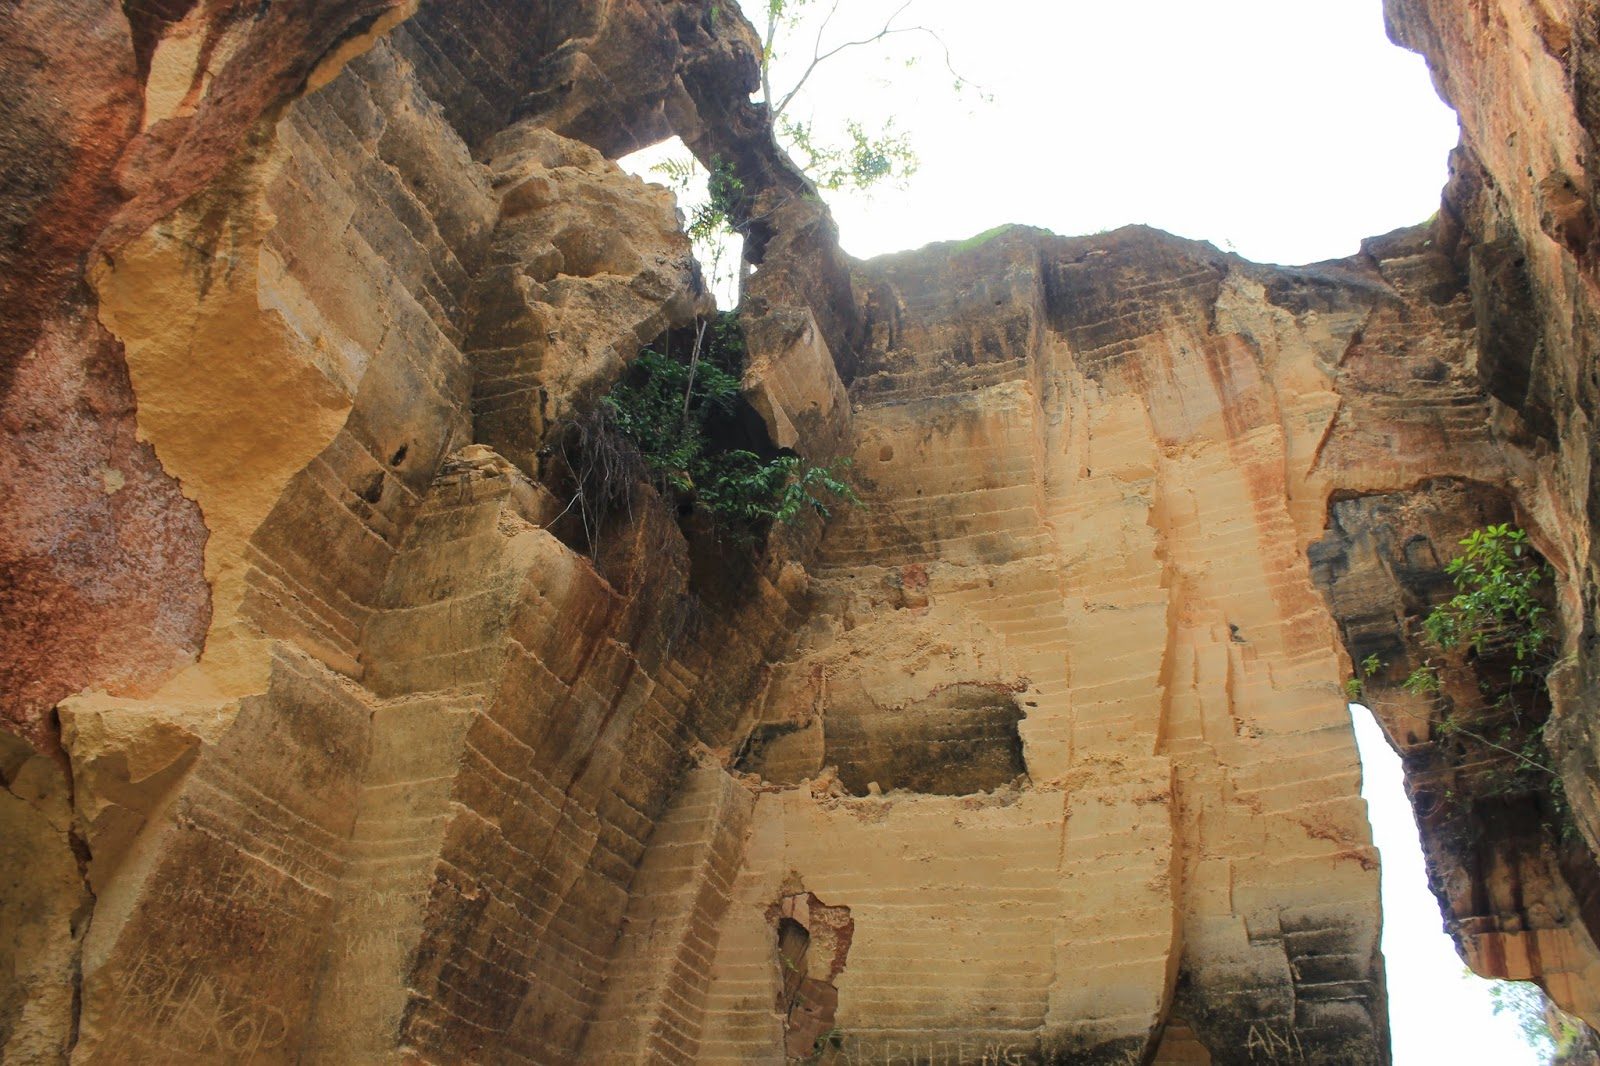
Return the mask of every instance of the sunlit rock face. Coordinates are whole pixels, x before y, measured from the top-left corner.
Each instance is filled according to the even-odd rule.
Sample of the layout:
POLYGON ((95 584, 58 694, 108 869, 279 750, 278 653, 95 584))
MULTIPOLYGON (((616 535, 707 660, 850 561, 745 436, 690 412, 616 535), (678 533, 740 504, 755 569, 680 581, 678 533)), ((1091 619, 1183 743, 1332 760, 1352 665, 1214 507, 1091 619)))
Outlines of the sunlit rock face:
POLYGON ((859 264, 842 255, 827 212, 751 104, 758 44, 749 25, 717 1, 369 3, 25 6, 5 12, 0 61, 25 90, 9 125, 3 284, 0 733, 0 1059, 22 1062, 1106 1062, 1385 1062, 1378 881, 1342 690, 1351 654, 1383 653, 1387 692, 1417 654, 1415 617, 1442 593, 1452 538, 1486 521, 1519 520, 1559 570, 1569 652, 1545 705, 1572 808, 1569 832, 1537 792, 1445 811, 1428 805, 1478 772, 1438 738, 1439 702, 1374 701, 1407 763, 1450 925, 1480 970, 1542 979, 1561 1002, 1595 1017, 1589 655, 1587 76, 1593 11, 1394 3, 1396 34, 1428 51, 1468 130, 1438 223, 1372 240, 1348 262, 1270 269, 1144 228, 1070 240, 1027 228, 859 264), (562 437, 654 338, 710 308, 669 193, 621 173, 611 159, 672 134, 739 173, 748 241, 743 419, 754 447, 852 460, 861 505, 737 546, 639 483, 598 523, 576 520, 562 437))
POLYGON ((1369 362, 1359 391, 1391 394, 1394 405, 1433 415, 1438 442, 1421 445, 1415 481, 1385 486, 1357 478, 1344 486, 1362 495, 1333 503, 1327 539, 1312 548, 1313 569, 1329 596, 1354 662, 1375 655, 1385 668, 1367 683, 1367 698, 1403 756, 1434 884, 1449 927, 1473 968, 1489 976, 1537 979, 1563 1007, 1600 1022, 1600 911, 1596 910, 1597 793, 1595 616, 1596 604, 1594 413, 1600 390, 1596 370, 1595 185, 1589 168, 1600 111, 1596 106, 1596 8, 1589 2, 1389 0, 1385 7, 1392 38, 1426 56, 1436 85, 1461 118, 1462 138, 1432 237, 1459 277, 1464 376, 1453 400, 1414 360, 1392 369, 1369 362), (1442 693, 1420 696, 1402 691, 1400 681, 1435 652, 1423 638, 1421 619, 1454 590, 1442 570, 1465 533, 1493 522, 1520 524, 1556 572, 1552 600, 1563 630, 1547 688, 1514 685, 1505 655, 1484 655, 1451 674, 1442 693), (1514 756, 1531 739, 1536 767, 1514 756), (1446 721, 1470 723, 1470 734, 1451 730, 1446 721))
POLYGON ((745 893, 761 899, 789 876, 829 903, 849 902, 856 931, 835 1014, 847 1049, 871 1061, 916 1047, 996 1047, 1027 1061, 1132 1061, 1158 1052, 1168 1061, 1299 1054, 1316 1061, 1382 1062, 1387 1054, 1372 852, 1340 685, 1344 668, 1334 623, 1305 563, 1305 546, 1321 535, 1327 492, 1345 475, 1326 450, 1347 415, 1335 387, 1355 339, 1388 349, 1436 324, 1429 300, 1376 256, 1300 271, 1259 268, 1201 245, 1138 229, 1074 240, 1016 228, 975 246, 943 245, 862 265, 856 279, 868 341, 852 384, 854 457, 867 503, 828 530, 813 568, 812 612, 792 654, 774 670, 756 718, 768 731, 753 769, 778 782, 838 767, 841 794, 826 804, 788 790, 759 796, 745 893), (897 754, 957 745, 969 794, 952 798, 923 787, 858 798, 850 777, 879 772, 883 790, 906 775, 896 759, 837 752, 836 730, 858 746, 864 723, 894 723, 897 754), (980 776, 1004 744, 994 706, 1018 706, 1022 772, 1006 782, 980 776))

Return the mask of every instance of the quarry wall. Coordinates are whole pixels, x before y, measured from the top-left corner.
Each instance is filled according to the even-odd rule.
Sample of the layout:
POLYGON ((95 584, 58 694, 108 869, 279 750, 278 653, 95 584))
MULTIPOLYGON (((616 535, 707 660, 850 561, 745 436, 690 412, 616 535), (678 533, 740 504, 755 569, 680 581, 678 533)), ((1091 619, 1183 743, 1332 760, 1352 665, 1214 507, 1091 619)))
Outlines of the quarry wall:
POLYGON ((1345 697, 1354 662, 1379 657, 1365 693, 1404 761, 1445 923, 1480 974, 1537 980, 1562 1007, 1600 1024, 1600 760, 1595 622, 1596 192, 1591 176, 1599 11, 1582 0, 1388 0, 1391 36, 1424 54, 1463 128, 1439 216, 1333 263, 1271 268, 1142 227, 1074 239, 1023 227, 860 263, 841 253, 829 214, 752 103, 759 45, 745 21, 711 0, 177 3, 23 3, 0 13, 0 71, 19 91, 0 146, 9 175, 0 248, 0 606, 0 1057, 9 1062, 1387 1062, 1378 879, 1345 697), (748 416, 766 446, 821 460, 848 454, 861 504, 738 545, 640 482, 594 526, 578 522, 558 443, 649 343, 713 310, 669 192, 621 172, 616 157, 671 136, 736 170, 752 272, 740 310, 748 416), (1451 591, 1444 567, 1469 529, 1515 521, 1555 570, 1560 659, 1528 713, 1552 761, 1544 777, 1506 789, 1505 756, 1444 726, 1485 709, 1505 664, 1466 662, 1436 694, 1399 684, 1428 655, 1420 619, 1451 591))

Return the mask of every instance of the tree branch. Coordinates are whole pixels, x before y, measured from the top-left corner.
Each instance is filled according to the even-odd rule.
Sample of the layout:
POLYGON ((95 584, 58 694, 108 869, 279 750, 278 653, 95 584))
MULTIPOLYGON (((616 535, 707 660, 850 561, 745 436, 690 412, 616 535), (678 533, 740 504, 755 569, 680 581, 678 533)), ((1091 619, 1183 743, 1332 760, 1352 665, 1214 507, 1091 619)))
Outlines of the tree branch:
POLYGON ((766 35, 762 45, 762 53, 760 61, 760 72, 763 102, 770 104, 772 99, 770 76, 770 68, 781 6, 776 0, 769 0, 766 35))
MULTIPOLYGON (((819 27, 814 41, 813 54, 813 60, 817 61, 821 50, 822 42, 828 28, 836 14, 840 5, 840 0, 834 0, 827 15, 819 27)), ((891 22, 895 16, 891 17, 888 21, 891 22)), ((914 0, 908 0, 908 2, 914 2, 914 0)))
POLYGON ((1529 767, 1540 771, 1554 778, 1559 778, 1559 774, 1555 770, 1536 761, 1519 752, 1495 742, 1469 729, 1458 725, 1453 725, 1453 731, 1463 734, 1489 747, 1510 755, 1529 767))
POLYGON ((774 120, 780 117, 819 65, 836 55, 848 49, 876 43, 893 34, 919 31, 928 33, 938 39, 937 34, 925 27, 894 28, 893 22, 913 4, 916 0, 907 0, 889 16, 877 32, 867 37, 843 43, 825 52, 820 51, 822 34, 838 7, 838 0, 834 4, 818 33, 812 59, 797 82, 770 112, 774 120))
POLYGON ((696 373, 700 359, 708 322, 707 318, 700 318, 690 359, 681 415, 681 425, 686 428, 689 424, 692 393, 696 373))

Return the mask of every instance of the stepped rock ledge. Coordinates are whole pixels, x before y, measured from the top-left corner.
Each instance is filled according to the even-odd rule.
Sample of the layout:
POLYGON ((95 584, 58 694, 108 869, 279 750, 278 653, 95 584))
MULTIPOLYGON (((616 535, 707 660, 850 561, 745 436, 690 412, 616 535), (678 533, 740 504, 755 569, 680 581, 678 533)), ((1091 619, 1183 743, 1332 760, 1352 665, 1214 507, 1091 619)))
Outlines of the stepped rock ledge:
POLYGON ((1405 768, 1444 922, 1477 973, 1537 981, 1561 1008, 1600 1026, 1600 186, 1600 5, 1593 0, 1386 0, 1390 36, 1425 57, 1463 132, 1436 218, 1368 241, 1349 260, 1271 267, 1145 228, 1069 238, 1023 227, 860 263, 841 253, 832 219, 753 103, 759 42, 727 0, 16 0, 0 8, 0 205, 0 1059, 7 1063, 1387 1063, 1379 881, 1343 684, 1363 659, 1382 663, 1365 689, 1405 768), (751 262, 742 307, 745 420, 765 445, 819 460, 849 454, 861 504, 733 549, 639 483, 602 528, 578 535, 557 442, 651 342, 712 308, 670 192, 625 174, 613 160, 671 136, 736 172, 751 262), (1444 568, 1467 530, 1514 521, 1554 569, 1560 659, 1533 701, 1552 773, 1514 789, 1504 755, 1444 727, 1505 680, 1489 656, 1420 695, 1399 682, 1428 657, 1419 620, 1451 590, 1444 568))

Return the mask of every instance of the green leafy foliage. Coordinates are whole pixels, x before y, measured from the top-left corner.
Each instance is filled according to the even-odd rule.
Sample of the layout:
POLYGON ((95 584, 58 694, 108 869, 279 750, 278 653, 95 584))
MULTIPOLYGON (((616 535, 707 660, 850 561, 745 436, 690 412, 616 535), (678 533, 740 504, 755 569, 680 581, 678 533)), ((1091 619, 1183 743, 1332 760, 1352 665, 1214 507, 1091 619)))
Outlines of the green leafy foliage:
POLYGON ((1556 1045, 1546 1014, 1546 998, 1538 987, 1528 982, 1495 980, 1490 982, 1489 992, 1492 1012, 1496 1015, 1508 1016, 1516 1025, 1528 1047, 1538 1053, 1544 1061, 1549 1061, 1556 1051, 1556 1045))
POLYGON ((719 528, 744 542, 773 522, 792 525, 808 514, 829 515, 833 505, 860 502, 844 478, 848 457, 817 466, 791 454, 765 458, 750 450, 718 446, 709 429, 733 415, 741 384, 736 370, 744 355, 735 315, 725 314, 701 325, 694 349, 683 359, 648 348, 642 352, 628 376, 600 402, 605 423, 637 453, 650 478, 661 491, 691 498, 708 511, 719 528))
POLYGON ((1402 682, 1402 686, 1405 691, 1414 695, 1431 695, 1440 691, 1440 680, 1436 669, 1428 662, 1414 669, 1402 682))
POLYGON ((1343 685, 1348 699, 1352 702, 1358 701, 1363 697, 1365 689, 1364 679, 1372 678, 1386 668, 1386 665, 1375 652, 1364 658, 1360 664, 1360 674, 1347 679, 1343 685))
POLYGON ((1476 530, 1460 541, 1463 551, 1446 565, 1446 571, 1453 579, 1457 592, 1449 601, 1431 611, 1423 623, 1430 640, 1446 651, 1464 647, 1480 655, 1491 649, 1508 648, 1514 657, 1511 673, 1513 681, 1520 681, 1539 669, 1554 635, 1547 622, 1548 611, 1541 601, 1541 590, 1550 578, 1550 568, 1533 557, 1525 531, 1501 523, 1476 530))
POLYGON ((1471 799, 1530 794, 1544 795, 1564 832, 1571 830, 1560 776, 1550 764, 1544 736, 1545 718, 1527 688, 1517 689, 1524 680, 1541 684, 1550 667, 1555 636, 1545 602, 1552 569, 1534 555, 1525 532, 1505 523, 1472 531, 1459 542, 1462 551, 1444 567, 1455 587, 1455 594, 1423 618, 1423 631, 1440 653, 1427 659, 1406 677, 1401 686, 1412 695, 1431 697, 1441 693, 1452 662, 1469 655, 1483 657, 1497 666, 1509 662, 1510 688, 1491 680, 1493 671, 1478 682, 1483 699, 1458 708, 1452 700, 1444 700, 1445 716, 1437 727, 1436 737, 1466 745, 1463 764, 1472 767, 1471 799))
POLYGON ((647 348, 639 357, 631 373, 602 400, 612 425, 639 449, 647 467, 666 485, 688 492, 694 488, 694 474, 705 467, 707 446, 703 430, 706 420, 718 411, 728 413, 738 393, 738 379, 710 362, 695 368, 647 348))
POLYGON ((844 143, 825 144, 816 137, 813 122, 797 122, 785 117, 778 122, 780 137, 817 187, 829 191, 848 189, 865 190, 886 181, 902 189, 918 169, 919 161, 906 135, 896 131, 892 119, 879 134, 871 134, 856 120, 846 122, 844 143))
POLYGON ((1534 1052, 1540 1062, 1549 1064, 1591 1062, 1600 1051, 1594 1033, 1581 1020, 1557 1008, 1537 986, 1528 982, 1494 980, 1490 982, 1489 993, 1493 1014, 1508 1016, 1516 1025, 1527 1047, 1534 1052))
POLYGON ((734 450, 713 453, 702 467, 702 476, 696 483, 696 496, 715 516, 730 524, 751 527, 770 520, 793 526, 807 512, 829 517, 829 502, 858 502, 852 489, 840 476, 849 466, 848 459, 837 459, 827 465, 814 465, 794 456, 779 456, 768 461, 749 451, 734 450))
POLYGON ((717 156, 713 159, 707 180, 708 200, 696 207, 687 229, 692 240, 707 241, 719 236, 728 236, 735 232, 734 217, 745 188, 743 182, 738 178, 731 164, 717 156))
MULTIPOLYGON (((746 3, 747 12, 765 14, 759 59, 760 97, 776 139, 819 191, 868 193, 886 184, 903 188, 919 167, 909 136, 897 128, 893 117, 882 123, 853 117, 841 123, 824 112, 820 122, 811 115, 813 101, 805 89, 819 69, 878 51, 880 63, 902 55, 907 68, 917 64, 919 55, 905 52, 906 46, 940 56, 958 94, 974 89, 987 100, 987 96, 954 69, 946 42, 934 28, 905 21, 918 0, 897 0, 879 5, 881 18, 871 16, 874 5, 844 5, 813 0, 767 0, 759 6, 746 3), (787 88, 773 85, 775 75, 787 83, 787 88)), ((714 294, 735 300, 744 274, 738 235, 762 218, 748 216, 754 209, 731 165, 714 158, 705 169, 691 157, 677 157, 652 168, 679 194, 687 216, 686 228, 714 294)), ((713 29, 728 3, 716 0, 708 11, 713 29)), ((809 199, 818 194, 809 190, 789 194, 809 199)), ((770 212, 782 205, 770 201, 761 209, 770 212)))
POLYGON ((668 158, 652 168, 668 187, 679 193, 689 210, 684 230, 691 240, 696 258, 702 264, 713 292, 723 292, 733 285, 737 253, 734 240, 738 235, 736 223, 745 188, 731 164, 720 157, 714 157, 709 171, 702 169, 692 156, 668 158), (706 179, 703 197, 697 197, 693 192, 702 176, 706 179))
MULTIPOLYGON (((1443 652, 1481 655, 1505 652, 1511 655, 1510 676, 1514 684, 1530 679, 1541 680, 1548 668, 1554 636, 1543 594, 1551 576, 1550 567, 1535 558, 1524 531, 1507 524, 1495 524, 1471 532, 1459 542, 1462 551, 1444 567, 1456 587, 1455 595, 1429 612, 1422 624, 1428 640, 1443 652)), ((1410 672, 1401 686, 1413 695, 1431 695, 1441 691, 1440 669, 1431 658, 1410 672)))

